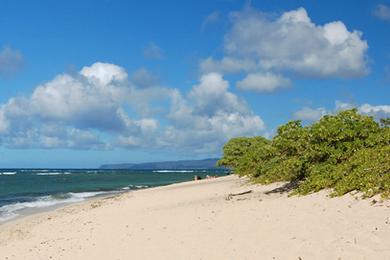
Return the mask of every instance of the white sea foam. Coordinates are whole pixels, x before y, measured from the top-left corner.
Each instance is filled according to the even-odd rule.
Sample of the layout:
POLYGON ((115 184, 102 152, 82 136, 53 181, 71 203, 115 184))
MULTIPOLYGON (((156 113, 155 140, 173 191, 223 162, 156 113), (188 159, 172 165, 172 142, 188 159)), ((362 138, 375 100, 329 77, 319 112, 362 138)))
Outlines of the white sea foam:
POLYGON ((17 174, 17 172, 0 172, 0 175, 13 175, 17 174))
POLYGON ((147 188, 150 186, 144 185, 136 185, 135 187, 139 189, 143 188, 147 188))
POLYGON ((18 173, 14 171, 12 172, 0 172, 0 175, 14 175, 18 173))
POLYGON ((0 213, 0 223, 3 222, 4 222, 8 220, 10 220, 18 216, 17 214, 9 212, 4 212, 6 213, 0 213))
POLYGON ((190 173, 195 171, 193 170, 155 170, 152 172, 159 173, 190 173))
POLYGON ((65 204, 77 202, 80 202, 88 198, 89 198, 104 194, 111 193, 113 192, 83 192, 79 193, 68 193, 60 195, 48 196, 42 196, 37 198, 37 200, 29 202, 19 202, 2 206, 0 209, 0 222, 6 221, 14 218, 20 215, 21 211, 29 209, 36 209, 54 206, 60 204, 65 204))
POLYGON ((68 175, 73 173, 70 172, 39 172, 34 175, 43 176, 58 175, 68 175))
POLYGON ((67 193, 72 197, 70 198, 77 199, 83 199, 92 197, 109 193, 116 193, 113 191, 108 192, 106 191, 102 191, 100 192, 88 192, 72 193, 73 192, 67 193))
POLYGON ((88 170, 84 172, 88 173, 98 173, 101 171, 97 170, 88 170))
POLYGON ((25 172, 48 172, 51 170, 45 169, 22 169, 18 171, 25 172))
POLYGON ((148 188, 150 186, 146 185, 131 185, 121 188, 123 190, 138 189, 148 188))

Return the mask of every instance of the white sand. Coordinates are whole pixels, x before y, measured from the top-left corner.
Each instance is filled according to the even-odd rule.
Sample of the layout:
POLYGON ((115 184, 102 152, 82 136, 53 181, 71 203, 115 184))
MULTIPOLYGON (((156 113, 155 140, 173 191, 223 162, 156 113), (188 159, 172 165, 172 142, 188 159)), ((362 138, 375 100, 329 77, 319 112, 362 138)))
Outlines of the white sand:
POLYGON ((112 198, 94 200, 14 221, 0 226, 0 259, 26 259, 31 260, 46 259, 67 259, 71 260, 86 259, 257 259, 368 259, 383 260, 390 259, 390 202, 371 204, 371 200, 357 200, 351 195, 332 199, 327 197, 325 192, 303 197, 289 197, 285 194, 274 193, 269 195, 263 193, 276 188, 276 184, 268 186, 247 186, 233 175, 216 179, 185 183, 128 193, 112 198), (253 193, 226 199, 227 194, 248 190, 253 189, 253 193))

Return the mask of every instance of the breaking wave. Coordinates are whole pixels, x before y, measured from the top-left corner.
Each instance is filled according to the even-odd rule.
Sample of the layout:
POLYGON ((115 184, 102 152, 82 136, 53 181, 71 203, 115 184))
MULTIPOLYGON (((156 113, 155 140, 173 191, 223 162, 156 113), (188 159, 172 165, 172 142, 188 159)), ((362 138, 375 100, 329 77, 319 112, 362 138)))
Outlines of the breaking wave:
POLYGON ((14 218, 20 215, 23 210, 32 209, 36 209, 54 206, 60 204, 65 204, 77 202, 80 202, 88 198, 91 198, 99 195, 108 194, 114 192, 88 192, 74 193, 70 192, 68 193, 64 193, 60 194, 52 195, 37 197, 36 200, 28 202, 18 202, 0 207, 0 222, 6 221, 14 218))

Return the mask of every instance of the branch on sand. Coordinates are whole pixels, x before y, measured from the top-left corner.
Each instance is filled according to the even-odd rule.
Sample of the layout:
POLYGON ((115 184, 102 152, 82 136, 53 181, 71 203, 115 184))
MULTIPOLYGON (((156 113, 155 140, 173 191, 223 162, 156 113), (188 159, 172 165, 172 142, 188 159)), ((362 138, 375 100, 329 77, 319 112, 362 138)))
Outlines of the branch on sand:
POLYGON ((246 190, 248 191, 244 191, 239 193, 230 193, 226 196, 226 200, 231 200, 234 196, 238 196, 247 194, 252 193, 252 190, 246 190))

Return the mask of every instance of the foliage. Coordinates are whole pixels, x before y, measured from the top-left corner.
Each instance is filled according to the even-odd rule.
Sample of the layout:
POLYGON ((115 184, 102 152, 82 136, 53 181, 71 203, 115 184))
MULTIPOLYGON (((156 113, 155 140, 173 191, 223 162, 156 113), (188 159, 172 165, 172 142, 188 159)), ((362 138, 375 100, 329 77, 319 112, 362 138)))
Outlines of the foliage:
POLYGON ((233 168, 238 167, 243 161, 243 157, 251 153, 255 147, 261 147, 270 141, 262 137, 239 137, 231 139, 228 143, 226 143, 223 149, 224 156, 217 162, 217 166, 227 166, 233 168))
POLYGON ((243 137, 231 139, 223 148, 223 158, 219 161, 219 165, 232 168, 237 175, 244 176, 249 176, 254 182, 269 183, 280 181, 292 181, 298 183, 293 193, 298 194, 306 194, 328 188, 333 189, 332 195, 339 196, 354 190, 362 192, 366 196, 370 197, 376 194, 381 194, 386 197, 390 197, 390 136, 389 119, 381 119, 381 124, 377 123, 372 117, 359 114, 356 109, 342 111, 335 115, 326 115, 312 125, 303 127, 300 121, 291 121, 279 128, 276 134, 271 141, 261 137, 243 137))

